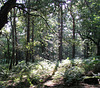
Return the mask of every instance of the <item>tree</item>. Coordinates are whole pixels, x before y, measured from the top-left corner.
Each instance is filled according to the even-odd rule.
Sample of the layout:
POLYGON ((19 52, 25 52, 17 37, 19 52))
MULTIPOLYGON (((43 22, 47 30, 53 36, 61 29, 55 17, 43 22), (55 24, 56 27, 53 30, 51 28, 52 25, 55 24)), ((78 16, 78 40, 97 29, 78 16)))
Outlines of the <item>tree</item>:
POLYGON ((61 61, 63 59, 62 50, 63 52, 62 45, 63 33, 63 8, 62 10, 63 3, 66 3, 64 2, 61 0, 62 1, 59 0, 58 3, 58 10, 59 8, 58 17, 58 23, 59 35, 59 60, 61 61))
POLYGON ((76 26, 75 21, 75 14, 73 10, 73 4, 72 0, 69 6, 67 6, 67 7, 70 13, 72 20, 72 24, 73 28, 72 26, 73 33, 73 37, 72 35, 73 39, 72 50, 72 58, 75 58, 75 24, 76 26))
MULTIPOLYGON (((30 14, 29 16, 30 12, 30 0, 28 0, 28 12, 29 14, 27 16, 27 46, 30 41, 30 14)), ((27 50, 26 55, 26 64, 29 60, 29 50, 27 50)))
POLYGON ((100 18, 99 13, 100 15, 99 7, 100 9, 99 5, 100 1, 98 0, 96 2, 93 0, 89 0, 91 1, 83 0, 85 1, 80 1, 81 4, 78 5, 78 10, 80 11, 78 11, 80 15, 80 21, 82 30, 79 30, 79 31, 81 35, 81 37, 82 35, 84 39, 88 39, 92 41, 93 43, 94 41, 94 43, 97 47, 97 55, 100 56, 100 36, 99 38, 100 30, 99 31, 100 27, 99 24, 100 26, 100 18))
POLYGON ((15 55, 16 65, 18 64, 18 43, 17 36, 16 23, 16 8, 14 8, 14 19, 13 17, 14 21, 14 25, 13 23, 15 31, 15 46, 16 46, 15 50, 16 56, 15 55))
POLYGON ((16 65, 17 63, 18 65, 17 55, 17 48, 15 50, 15 44, 17 46, 17 35, 15 34, 16 32, 16 17, 15 13, 16 15, 15 8, 13 8, 11 12, 11 18, 10 18, 12 30, 11 29, 12 35, 12 54, 11 61, 9 69, 12 69, 12 65, 14 65, 16 60, 16 65), (16 57, 15 58, 15 53, 16 53, 16 57), (15 52, 15 51, 16 51, 16 52, 15 52))
POLYGON ((4 25, 8 22, 8 17, 7 16, 10 10, 14 7, 15 7, 16 3, 16 0, 9 0, 1 7, 0 14, 0 31, 4 25))
POLYGON ((7 41, 7 50, 8 58, 7 62, 9 62, 10 58, 10 46, 9 37, 10 36, 6 35, 7 41))
POLYGON ((35 58, 34 57, 34 21, 33 19, 32 26, 33 26, 32 29, 32 44, 33 42, 32 46, 33 44, 32 49, 32 61, 33 63, 35 58))

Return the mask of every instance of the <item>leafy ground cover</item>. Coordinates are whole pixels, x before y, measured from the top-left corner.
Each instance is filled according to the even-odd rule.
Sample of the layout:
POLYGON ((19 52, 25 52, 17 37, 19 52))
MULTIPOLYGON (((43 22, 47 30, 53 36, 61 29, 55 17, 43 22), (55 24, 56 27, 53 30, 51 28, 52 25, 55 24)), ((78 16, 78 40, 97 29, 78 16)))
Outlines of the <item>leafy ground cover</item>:
POLYGON ((66 58, 68 59, 63 60, 60 62, 56 61, 52 61, 43 59, 40 59, 36 61, 34 63, 28 62, 30 63, 26 64, 25 61, 20 61, 17 66, 15 66, 11 69, 13 70, 9 70, 9 65, 7 64, 1 64, 0 67, 0 88, 65 88, 63 87, 68 88, 85 88, 85 86, 90 86, 90 88, 94 86, 94 88, 99 88, 99 83, 95 84, 91 82, 87 84, 84 84, 84 79, 93 78, 100 79, 100 60, 97 58, 81 59, 79 58, 71 60, 72 59, 66 58))

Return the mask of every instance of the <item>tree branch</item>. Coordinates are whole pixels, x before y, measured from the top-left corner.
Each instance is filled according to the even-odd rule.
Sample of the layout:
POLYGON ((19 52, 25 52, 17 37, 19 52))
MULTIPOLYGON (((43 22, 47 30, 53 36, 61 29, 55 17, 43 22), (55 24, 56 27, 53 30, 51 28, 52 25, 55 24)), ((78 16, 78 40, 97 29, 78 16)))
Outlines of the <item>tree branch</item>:
POLYGON ((86 5, 92 14, 92 9, 90 8, 88 3, 87 0, 84 0, 86 5))
POLYGON ((86 39, 84 37, 88 38, 89 39, 95 43, 97 46, 98 43, 93 39, 87 35, 83 35, 79 32, 81 31, 77 31, 80 36, 82 39, 82 40, 86 39))
MULTIPOLYGON (((8 18, 7 16, 10 10, 15 7, 19 8, 20 9, 21 9, 28 14, 32 16, 38 16, 41 17, 46 23, 49 28, 49 29, 51 29, 47 21, 43 16, 40 15, 34 15, 27 12, 25 9, 26 9, 25 6, 23 4, 18 4, 18 3, 16 3, 16 0, 9 0, 4 4, 4 6, 2 6, 0 11, 0 31, 3 27, 8 22, 8 18), (18 6, 21 5, 21 7, 18 6)), ((34 10, 37 11, 37 9, 33 9, 34 10)), ((31 8, 32 9, 32 8, 31 8)))
POLYGON ((88 36, 85 37, 89 39, 92 41, 97 45, 98 44, 95 40, 88 36))
POLYGON ((22 10, 28 14, 29 15, 37 17, 35 16, 40 17, 46 22, 46 23, 49 29, 51 29, 46 19, 42 16, 38 14, 39 15, 35 14, 33 14, 29 13, 26 9, 25 11, 25 8, 17 6, 16 7, 22 10))
POLYGON ((8 22, 8 17, 7 16, 10 10, 15 6, 16 2, 16 0, 9 0, 1 7, 0 14, 0 31, 2 29, 4 25, 8 22))
POLYGON ((21 8, 26 9, 28 9, 26 8, 36 11, 38 11, 38 9, 30 8, 32 7, 29 8, 30 7, 25 7, 24 4, 18 3, 16 3, 16 7, 22 6, 21 7, 21 8))

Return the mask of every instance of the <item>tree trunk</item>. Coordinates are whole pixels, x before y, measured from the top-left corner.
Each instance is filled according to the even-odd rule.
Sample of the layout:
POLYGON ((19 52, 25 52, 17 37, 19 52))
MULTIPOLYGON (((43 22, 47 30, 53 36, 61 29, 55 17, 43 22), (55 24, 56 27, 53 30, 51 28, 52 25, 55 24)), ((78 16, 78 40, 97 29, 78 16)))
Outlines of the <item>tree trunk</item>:
MULTIPOLYGON (((62 5, 58 7, 60 7, 60 12, 59 13, 60 13, 60 17, 58 16, 58 23, 60 23, 60 25, 59 25, 59 59, 61 61, 63 59, 63 56, 62 57, 63 11, 62 11, 62 5), (62 25, 60 26, 60 25, 62 25)), ((59 15, 59 14, 58 15, 59 15)))
POLYGON ((75 19, 74 14, 72 9, 72 5, 70 5, 70 9, 69 9, 71 17, 72 17, 73 26, 72 31, 73 29, 73 39, 72 52, 72 58, 75 58, 75 19))
POLYGON ((16 25, 16 9, 14 7, 14 23, 13 23, 15 31, 14 30, 15 34, 15 39, 16 51, 15 49, 16 57, 15 55, 16 66, 18 63, 18 49, 17 38, 16 25))
POLYGON ((10 50, 9 45, 10 47, 8 35, 7 36, 7 53, 8 51, 7 55, 8 53, 8 58, 7 63, 9 63, 10 57, 10 50))
MULTIPOLYGON (((14 25, 14 19, 13 17, 13 21, 11 17, 10 22, 11 21, 12 33, 12 54, 11 61, 9 69, 12 69, 12 65, 14 65, 14 60, 15 56, 14 58, 15 48, 15 47, 14 43, 15 45, 14 40, 14 28, 15 30, 14 25)), ((11 12, 11 16, 12 16, 12 10, 11 12)))
POLYGON ((32 23, 32 44, 33 42, 32 47, 32 62, 34 62, 34 20, 32 23))
POLYGON ((89 56, 89 52, 88 54, 89 50, 89 43, 86 43, 86 52, 85 50, 86 54, 85 57, 88 58, 89 56))
POLYGON ((97 56, 100 56, 100 41, 97 45, 97 56))
POLYGON ((75 21, 74 17, 72 17, 73 21, 73 39, 74 43, 73 41, 72 52, 72 58, 75 58, 75 21))
MULTIPOLYGON (((27 24, 27 46, 30 41, 30 15, 28 14, 27 19, 28 23, 27 24)), ((27 48, 26 57, 26 64, 29 60, 29 50, 27 48)), ((30 8, 29 7, 30 7, 29 3, 30 5, 30 0, 28 0, 28 12, 29 14, 30 12, 30 8)))
POLYGON ((9 0, 1 7, 0 14, 0 31, 8 21, 7 16, 10 10, 15 6, 16 2, 16 0, 9 0))

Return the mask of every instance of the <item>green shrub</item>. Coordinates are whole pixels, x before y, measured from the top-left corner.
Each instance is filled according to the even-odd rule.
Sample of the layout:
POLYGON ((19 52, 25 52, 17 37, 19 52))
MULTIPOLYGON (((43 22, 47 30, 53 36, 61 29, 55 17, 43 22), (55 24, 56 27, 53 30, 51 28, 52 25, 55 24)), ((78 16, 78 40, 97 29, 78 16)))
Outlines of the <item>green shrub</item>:
POLYGON ((83 60, 79 58, 75 59, 72 60, 72 64, 73 66, 77 66, 82 67, 83 65, 83 60))
POLYGON ((98 59, 93 59, 95 58, 91 59, 88 59, 84 60, 84 68, 87 74, 88 71, 93 71, 97 73, 98 72, 100 72, 99 68, 100 70, 100 60, 98 59))
POLYGON ((65 71, 64 77, 64 81, 66 85, 70 85, 76 83, 77 83, 81 80, 83 79, 81 78, 85 71, 84 70, 84 69, 77 66, 73 66, 75 67, 72 67, 65 71))
POLYGON ((10 75, 9 66, 8 64, 3 64, 5 65, 0 65, 0 77, 3 79, 7 79, 9 76, 10 75))

